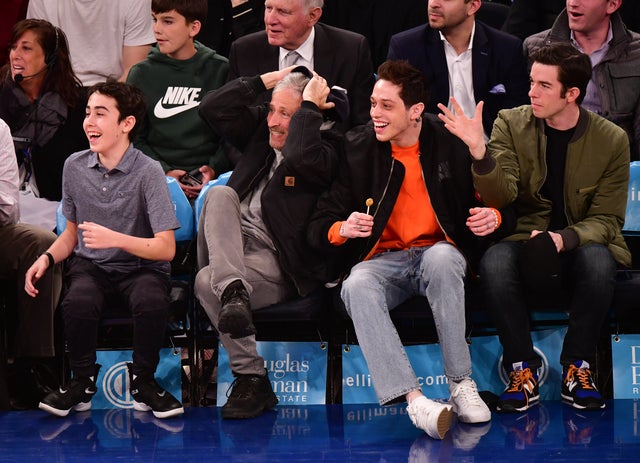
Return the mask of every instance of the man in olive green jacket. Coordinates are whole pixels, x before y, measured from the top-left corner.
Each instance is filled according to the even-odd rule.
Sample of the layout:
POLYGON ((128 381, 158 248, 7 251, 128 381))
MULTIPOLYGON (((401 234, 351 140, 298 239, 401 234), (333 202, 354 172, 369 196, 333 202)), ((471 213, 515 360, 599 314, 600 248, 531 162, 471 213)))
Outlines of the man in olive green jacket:
POLYGON ((631 256, 621 233, 625 213, 629 175, 629 140, 624 130, 594 113, 580 107, 591 72, 589 57, 567 44, 555 44, 536 50, 532 56, 530 96, 531 105, 501 111, 495 122, 488 148, 483 143, 479 103, 475 118, 466 118, 460 111, 452 112, 443 107, 440 117, 450 131, 466 142, 473 158, 474 183, 486 205, 497 208, 512 207, 518 217, 514 234, 487 250, 480 263, 480 275, 488 308, 491 312, 503 347, 503 365, 510 375, 510 382, 498 401, 497 410, 503 412, 522 412, 539 401, 538 370, 543 363, 534 350, 530 334, 528 311, 531 303, 542 298, 564 296, 568 302, 569 323, 560 358, 563 368, 562 399, 577 409, 602 409, 606 405, 593 380, 590 366, 596 361, 596 347, 600 329, 610 308, 614 290, 616 266, 630 266, 631 256))

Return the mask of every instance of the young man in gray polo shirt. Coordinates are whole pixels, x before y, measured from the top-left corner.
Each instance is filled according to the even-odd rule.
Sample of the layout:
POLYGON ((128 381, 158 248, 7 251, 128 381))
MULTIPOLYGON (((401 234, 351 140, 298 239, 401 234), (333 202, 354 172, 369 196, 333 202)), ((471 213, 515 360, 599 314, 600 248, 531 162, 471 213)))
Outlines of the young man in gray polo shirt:
POLYGON ((90 150, 75 153, 69 157, 64 166, 62 211, 67 220, 66 229, 26 272, 25 291, 35 298, 38 292, 34 285, 54 263, 67 259, 65 271, 66 290, 62 303, 65 336, 68 342, 70 363, 74 376, 70 383, 45 397, 39 405, 41 409, 58 416, 66 416, 72 408, 77 411, 89 410, 96 389, 95 381, 100 365, 96 364, 97 329, 104 305, 113 300, 121 300, 128 304, 134 319, 133 363, 129 364, 130 388, 136 410, 151 411, 159 419, 184 413, 181 404, 155 382, 154 375, 165 330, 166 318, 169 306, 170 262, 175 253, 174 229, 179 227, 161 166, 133 147, 130 142, 145 112, 144 97, 139 90, 126 84, 111 82, 97 84, 90 89, 83 127, 90 143, 90 150))

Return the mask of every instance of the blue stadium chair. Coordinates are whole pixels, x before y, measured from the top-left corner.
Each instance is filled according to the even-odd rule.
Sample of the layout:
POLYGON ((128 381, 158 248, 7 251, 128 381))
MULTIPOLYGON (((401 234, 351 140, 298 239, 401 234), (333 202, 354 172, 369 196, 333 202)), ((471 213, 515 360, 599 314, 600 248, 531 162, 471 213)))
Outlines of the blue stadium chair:
POLYGON ((616 289, 612 306, 616 316, 617 325, 615 333, 640 333, 640 273, 638 260, 640 256, 640 161, 630 162, 630 176, 628 188, 628 194, 624 225, 622 231, 625 240, 631 251, 633 259, 632 268, 618 271, 616 289))
POLYGON ((623 235, 628 236, 640 236, 640 161, 635 161, 630 163, 630 176, 628 188, 628 196, 625 217, 625 222, 623 228, 623 235))
POLYGON ((194 203, 195 232, 197 233, 200 217, 204 203, 205 198, 208 191, 212 186, 227 185, 228 180, 232 173, 231 171, 219 175, 216 179, 210 181, 202 187, 202 188, 194 203))
POLYGON ((167 176, 166 181, 177 218, 180 224, 180 228, 175 231, 175 238, 177 242, 189 241, 193 239, 195 235, 194 219, 193 214, 193 209, 189 201, 175 178, 167 176))

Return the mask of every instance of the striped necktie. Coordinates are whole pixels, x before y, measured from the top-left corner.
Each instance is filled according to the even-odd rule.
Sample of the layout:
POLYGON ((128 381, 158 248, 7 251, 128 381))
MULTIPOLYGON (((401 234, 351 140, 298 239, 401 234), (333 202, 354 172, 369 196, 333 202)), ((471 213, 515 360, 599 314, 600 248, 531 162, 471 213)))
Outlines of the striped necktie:
POLYGON ((297 51, 289 51, 285 56, 283 62, 283 68, 285 68, 296 64, 301 56, 300 55, 297 51))

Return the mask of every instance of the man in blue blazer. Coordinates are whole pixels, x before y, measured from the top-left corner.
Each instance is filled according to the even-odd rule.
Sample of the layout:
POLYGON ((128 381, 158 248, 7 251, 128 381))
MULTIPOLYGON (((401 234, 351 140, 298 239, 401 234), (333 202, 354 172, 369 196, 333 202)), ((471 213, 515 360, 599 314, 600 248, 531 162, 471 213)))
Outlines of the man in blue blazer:
POLYGON ((405 59, 424 73, 428 79, 431 98, 426 107, 427 112, 438 113, 437 104, 450 105, 449 97, 454 96, 459 103, 461 98, 468 103, 461 105, 468 118, 473 116, 477 102, 484 101, 483 124, 486 136, 490 135, 493 124, 499 110, 514 107, 528 102, 529 79, 526 61, 522 54, 522 45, 519 39, 477 21, 474 16, 481 6, 481 0, 428 0, 428 24, 396 34, 391 38, 387 59, 405 59))
MULTIPOLYGON (((258 75, 283 68, 293 64, 306 66, 325 78, 329 87, 337 85, 345 89, 350 103, 350 118, 344 129, 369 122, 369 99, 374 83, 374 74, 369 46, 364 36, 352 32, 318 23, 322 13, 323 0, 265 0, 265 30, 241 37, 232 44, 230 54, 230 67, 228 81, 246 75, 258 75), (289 61, 288 52, 297 52, 295 60, 289 61)), ((270 93, 262 94, 262 102, 270 101, 270 93)))

